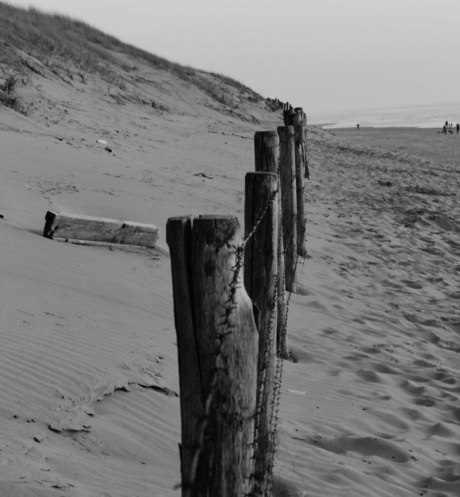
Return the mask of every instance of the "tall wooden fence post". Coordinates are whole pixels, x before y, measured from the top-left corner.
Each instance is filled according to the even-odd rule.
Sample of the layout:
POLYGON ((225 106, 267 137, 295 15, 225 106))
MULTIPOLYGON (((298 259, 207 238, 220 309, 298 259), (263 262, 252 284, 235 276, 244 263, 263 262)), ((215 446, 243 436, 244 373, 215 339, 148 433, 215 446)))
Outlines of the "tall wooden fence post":
POLYGON ((302 120, 304 136, 303 139, 304 140, 303 145, 302 156, 303 154, 305 168, 304 175, 305 178, 308 179, 310 178, 309 166, 308 162, 307 149, 307 116, 302 109, 303 118, 302 120))
POLYGON ((280 139, 280 172, 282 207, 282 225, 285 260, 285 268, 286 290, 293 293, 297 290, 296 279, 297 249, 297 206, 296 183, 295 160, 295 135, 293 126, 282 126, 277 128, 280 139))
MULTIPOLYGON (((281 194, 281 190, 279 174, 279 165, 280 155, 279 136, 277 131, 264 131, 255 133, 254 141, 255 151, 255 168, 257 172, 269 172, 278 174, 278 183, 279 193, 278 198, 279 210, 279 216, 282 217, 281 194)), ((278 355, 283 358, 289 358, 286 331, 286 309, 284 259, 284 246, 282 233, 279 233, 278 260, 278 301, 277 324, 277 347, 278 355)), ((279 223, 279 230, 281 227, 281 223, 279 223)))
POLYGON ((257 391, 257 410, 255 432, 255 450, 254 454, 255 468, 256 495, 265 495, 267 480, 270 470, 271 458, 274 448, 270 446, 272 427, 271 405, 273 400, 276 353, 277 301, 277 258, 279 233, 278 228, 278 176, 273 173, 256 172, 247 174, 245 180, 245 237, 249 235, 257 223, 257 229, 245 245, 244 280, 245 288, 258 309, 259 349, 257 391))
POLYGON ((182 497, 242 497, 252 491, 254 428, 256 405, 258 333, 254 318, 252 302, 244 289, 240 265, 242 255, 237 246, 239 242, 239 227, 237 218, 226 216, 204 216, 199 218, 183 217, 169 219, 167 223, 167 241, 170 248, 174 299, 174 312, 178 347, 182 436, 181 457, 182 497))
POLYGON ((291 107, 292 108, 285 109, 283 112, 283 119, 285 126, 295 126, 299 124, 301 119, 301 116, 291 107))
POLYGON ((284 120, 286 124, 294 126, 295 138, 295 159, 296 181, 297 217, 297 254, 302 257, 307 256, 306 239, 305 241, 306 221, 304 196, 305 190, 304 179, 306 175, 305 146, 305 131, 306 127, 305 122, 306 117, 301 107, 284 114, 284 120))
POLYGON ((256 132, 254 138, 255 164, 255 168, 256 172, 269 172, 278 174, 279 160, 279 137, 277 131, 262 131, 260 132, 256 132))

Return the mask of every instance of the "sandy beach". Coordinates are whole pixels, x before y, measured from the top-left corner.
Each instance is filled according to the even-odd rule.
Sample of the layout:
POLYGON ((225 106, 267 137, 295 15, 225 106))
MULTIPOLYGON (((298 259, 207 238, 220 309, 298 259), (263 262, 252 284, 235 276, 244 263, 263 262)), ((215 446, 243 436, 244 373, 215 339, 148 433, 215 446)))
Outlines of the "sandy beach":
POLYGON ((458 395, 459 313, 458 309, 460 268, 458 258, 460 245, 458 220, 458 137, 444 137, 431 130, 401 129, 374 129, 370 130, 334 130, 334 134, 311 129, 309 145, 313 171, 308 193, 310 256, 301 269, 301 281, 306 291, 294 301, 309 316, 307 329, 298 324, 290 342, 299 355, 299 363, 288 365, 290 385, 285 392, 283 407, 288 413, 291 443, 286 449, 296 473, 302 476, 307 495, 408 495, 455 495, 460 489, 458 395), (298 367, 305 369, 296 377, 298 367))
MULTIPOLYGON (((170 87, 171 101, 180 94, 176 109, 166 113, 130 102, 120 105, 91 83, 70 86, 49 79, 33 86, 41 96, 30 118, 0 107, 1 180, 0 185, 0 277, 0 378, 0 495, 11 497, 75 497, 178 496, 180 424, 178 374, 170 266, 165 239, 166 219, 176 215, 222 214, 238 216, 243 227, 244 175, 254 169, 253 133, 282 125, 282 114, 254 109, 246 121, 201 104, 190 87, 170 87), (160 227, 160 250, 76 246, 42 238, 46 210, 131 220, 160 227), (96 141, 107 141, 110 153, 96 141)), ((277 495, 296 495, 321 497, 454 497, 460 494, 460 341, 459 136, 441 136, 436 130, 400 129, 323 130, 311 126, 308 131, 308 153, 311 178, 306 189, 308 258, 298 265, 299 292, 291 297, 288 327, 289 343, 295 362, 284 363, 275 471, 277 495)))

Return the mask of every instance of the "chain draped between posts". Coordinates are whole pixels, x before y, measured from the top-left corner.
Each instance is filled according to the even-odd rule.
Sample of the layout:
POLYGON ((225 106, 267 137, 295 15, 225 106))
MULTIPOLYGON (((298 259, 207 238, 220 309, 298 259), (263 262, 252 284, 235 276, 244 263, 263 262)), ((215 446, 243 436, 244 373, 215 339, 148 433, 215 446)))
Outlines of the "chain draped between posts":
MULTIPOLYGON (((270 496, 272 491, 273 468, 277 442, 277 429, 279 418, 279 410, 283 368, 283 359, 281 355, 277 353, 277 358, 274 376, 274 384, 275 386, 270 404, 270 425, 272 428, 270 439, 270 446, 269 465, 268 470, 265 475, 265 480, 260 487, 264 489, 264 497, 270 496)), ((280 162, 278 158, 277 175, 277 187, 271 196, 247 237, 242 242, 243 247, 255 234, 259 226, 268 212, 271 205, 275 200, 281 190, 280 179, 280 162)), ((272 343, 276 323, 274 311, 277 305, 278 293, 278 283, 280 276, 280 272, 283 272, 283 281, 285 281, 284 273, 286 268, 278 263, 278 268, 275 278, 275 288, 272 300, 270 326, 267 333, 269 343, 272 343)), ((261 405, 260 400, 264 394, 265 384, 265 373, 268 363, 268 353, 271 347, 267 347, 264 362, 265 366, 264 370, 264 374, 258 386, 258 399, 256 415, 256 427, 257 425, 257 417, 260 416, 261 405)), ((284 335, 287 329, 289 305, 292 291, 289 291, 286 303, 285 312, 281 330, 284 335)), ((281 210, 280 220, 278 230, 278 252, 282 251, 283 223, 283 210, 281 210)), ((288 245, 284 247, 284 251, 286 251, 293 238, 293 232, 291 231, 288 245)), ((295 173, 291 179, 290 186, 296 181, 295 173)), ((257 446, 257 431, 255 435, 254 445, 257 446)), ((297 253, 295 267, 297 267, 299 256, 297 253)), ((285 199, 287 192, 284 192, 281 202, 285 199)), ((258 495, 251 491, 250 495, 258 495)))
MULTIPOLYGON (((218 384, 220 375, 226 372, 222 364, 223 356, 223 348, 226 338, 234 332, 235 325, 231 321, 231 317, 237 306, 236 297, 238 287, 242 285, 241 271, 244 264, 244 248, 254 236, 281 191, 280 178, 280 161, 278 160, 277 188, 272 193, 247 235, 240 243, 227 247, 234 252, 235 260, 230 281, 228 285, 228 297, 225 303, 220 324, 224 331, 215 335, 216 344, 215 361, 210 383, 210 391, 204 403, 204 412, 197 426, 198 434, 196 447, 194 449, 189 477, 189 481, 183 483, 183 496, 192 497, 200 458, 206 441, 206 431, 215 399, 216 388, 218 384)), ((254 474, 244 475, 245 479, 251 480, 249 493, 244 494, 248 497, 267 497, 271 495, 278 424, 282 377, 283 373, 283 359, 278 353, 274 373, 274 389, 271 396, 269 417, 271 429, 268 468, 263 482, 255 482, 254 474), (258 489, 264 489, 262 493, 258 489)), ((271 313, 269 329, 264 331, 270 346, 266 348, 262 376, 257 384, 256 401, 254 441, 248 449, 253 454, 252 458, 254 464, 254 452, 259 442, 257 428, 262 409, 261 403, 266 387, 266 372, 268 367, 269 353, 275 334, 277 301, 281 296, 278 291, 279 280, 285 271, 285 265, 278 264, 275 279, 274 291, 271 300, 271 313)), ((286 302, 285 311, 282 321, 282 332, 286 332, 288 319, 289 307, 292 291, 289 291, 286 302)), ((278 253, 281 252, 283 232, 283 210, 281 210, 278 229, 278 253)), ((291 229, 288 245, 284 246, 284 253, 292 242, 294 234, 291 229)), ((295 260, 294 276, 299 258, 298 253, 295 260)), ((296 181, 295 173, 291 180, 291 186, 296 181)), ((282 202, 288 193, 283 192, 282 202)))
MULTIPOLYGON (((277 442, 277 429, 279 418, 279 410, 283 369, 283 358, 278 354, 275 368, 274 381, 275 386, 270 405, 270 425, 272 428, 270 439, 270 448, 269 467, 261 487, 265 489, 263 497, 271 495, 274 460, 277 442)), ((243 242, 245 245, 256 232, 258 227, 267 213, 271 204, 275 201, 276 197, 281 190, 280 181, 280 162, 278 159, 277 178, 277 188, 273 193, 251 231, 243 242)), ((268 338, 269 344, 273 339, 275 325, 274 312, 277 304, 278 294, 278 281, 280 277, 280 271, 285 272, 285 266, 278 265, 278 270, 275 276, 275 289, 272 301, 270 327, 268 331, 268 338)), ((285 333, 287 328, 289 305, 292 291, 290 291, 287 298, 282 328, 282 332, 285 333)), ((281 213, 278 231, 278 252, 282 251, 283 221, 283 209, 281 213)), ((262 398, 265 386, 264 384, 265 376, 263 376, 258 389, 258 399, 262 398)), ((266 348, 265 367, 267 367, 269 346, 266 348)), ((260 402, 258 402, 256 416, 260 416, 260 402)), ((296 178, 294 174, 291 179, 291 186, 295 181, 296 178)), ((293 236, 293 232, 291 231, 289 243, 292 243, 293 236)), ((295 266, 297 267, 299 256, 297 253, 295 266)), ((255 446, 258 442, 256 432, 255 437, 255 446)), ((283 201, 287 194, 285 191, 282 200, 283 201)), ((284 247, 285 252, 288 246, 284 247)))

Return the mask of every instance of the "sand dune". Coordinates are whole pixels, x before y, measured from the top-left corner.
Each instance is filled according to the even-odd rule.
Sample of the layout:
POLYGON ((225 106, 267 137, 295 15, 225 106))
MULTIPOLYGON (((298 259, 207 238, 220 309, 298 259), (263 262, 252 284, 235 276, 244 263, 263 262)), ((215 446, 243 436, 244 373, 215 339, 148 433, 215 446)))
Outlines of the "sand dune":
MULTIPOLYGON (((30 119, 3 108, 0 114, 1 175, 0 190, 0 271, 2 282, 0 289, 0 494, 14 497, 33 496, 106 497, 179 495, 179 395, 169 259, 161 252, 144 249, 114 249, 57 243, 41 237, 46 210, 133 220, 158 225, 163 250, 166 219, 177 215, 215 213, 243 216, 244 174, 253 170, 253 133, 281 125, 281 115, 259 112, 260 124, 249 123, 191 103, 180 112, 161 115, 152 108, 101 100, 97 88, 80 99, 64 84, 41 87, 43 101, 54 101, 51 110, 38 106, 30 119), (105 139, 111 152, 96 141, 105 139)), ((288 329, 290 346, 296 362, 285 362, 275 471, 277 495, 390 497, 419 495, 453 497, 460 493, 459 275, 458 136, 440 136, 433 130, 360 130, 326 132, 310 127, 308 141, 311 177, 306 194, 308 218, 307 231, 309 257, 298 268, 299 292, 291 297, 288 329)))

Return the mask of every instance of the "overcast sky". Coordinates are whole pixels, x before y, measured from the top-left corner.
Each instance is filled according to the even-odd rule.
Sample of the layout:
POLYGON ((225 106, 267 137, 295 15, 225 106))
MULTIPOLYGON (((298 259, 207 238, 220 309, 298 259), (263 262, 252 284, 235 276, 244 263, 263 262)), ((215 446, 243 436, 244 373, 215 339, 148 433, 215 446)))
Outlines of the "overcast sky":
POLYGON ((460 0, 153 0, 8 0, 12 5, 33 6, 45 11, 55 11, 73 16, 121 39, 170 60, 201 69, 222 73, 241 81, 266 97, 278 98, 304 108, 308 115, 322 112, 439 103, 460 100, 460 0))

